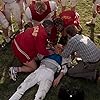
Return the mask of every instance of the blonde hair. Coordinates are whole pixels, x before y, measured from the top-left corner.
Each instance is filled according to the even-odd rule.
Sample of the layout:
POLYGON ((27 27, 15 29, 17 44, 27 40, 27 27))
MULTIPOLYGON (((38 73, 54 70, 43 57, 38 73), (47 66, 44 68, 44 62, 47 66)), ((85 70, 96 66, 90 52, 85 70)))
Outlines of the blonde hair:
POLYGON ((45 6, 46 4, 40 0, 36 0, 38 1, 35 1, 35 10, 40 13, 41 13, 46 10, 45 6))
POLYGON ((4 4, 1 0, 0 2, 0 11, 3 11, 4 7, 4 4))

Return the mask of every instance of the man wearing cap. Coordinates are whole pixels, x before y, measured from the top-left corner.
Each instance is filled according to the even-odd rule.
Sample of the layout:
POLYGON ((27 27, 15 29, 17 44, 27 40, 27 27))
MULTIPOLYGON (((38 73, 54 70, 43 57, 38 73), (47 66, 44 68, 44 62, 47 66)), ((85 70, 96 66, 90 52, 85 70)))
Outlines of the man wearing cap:
POLYGON ((39 86, 39 87, 36 94, 35 93, 35 97, 34 100, 44 100, 45 97, 47 93, 52 85, 52 83, 54 87, 58 85, 62 77, 66 74, 67 70, 66 64, 68 64, 68 61, 67 61, 60 56, 61 53, 63 49, 64 48, 60 45, 56 45, 54 49, 54 54, 48 56, 41 60, 41 63, 38 69, 37 69, 28 76, 20 85, 17 89, 17 91, 13 94, 9 100, 20 100, 22 96, 28 89, 32 87, 36 84, 40 85, 39 86), (54 79, 54 75, 56 72, 60 72, 58 76, 54 79))
POLYGON ((37 67, 35 60, 35 58, 37 55, 41 55, 43 58, 43 56, 47 56, 51 53, 46 49, 48 36, 50 35, 52 27, 53 27, 53 22, 49 20, 45 20, 43 23, 37 26, 35 26, 31 28, 26 29, 25 31, 17 35, 13 41, 12 42, 12 49, 14 54, 20 61, 21 62, 23 63, 23 66, 15 67, 10 67, 10 75, 13 80, 16 81, 16 74, 19 72, 30 72, 34 71, 37 67))

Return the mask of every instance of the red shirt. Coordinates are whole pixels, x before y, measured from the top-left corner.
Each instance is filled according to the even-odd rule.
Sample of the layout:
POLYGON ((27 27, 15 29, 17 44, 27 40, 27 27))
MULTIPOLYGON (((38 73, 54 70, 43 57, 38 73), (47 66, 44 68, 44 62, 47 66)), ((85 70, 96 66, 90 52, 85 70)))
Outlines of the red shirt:
POLYGON ((18 49, 16 45, 15 47, 15 43, 16 42, 12 41, 12 48, 15 54, 21 61, 21 62, 25 62, 29 60, 31 60, 35 57, 36 57, 38 53, 46 56, 50 54, 49 53, 47 49, 46 50, 47 38, 48 38, 47 33, 42 25, 37 25, 39 26, 36 26, 32 28, 28 28, 26 31, 19 34, 15 37, 15 39, 20 49, 24 51, 30 58, 31 59, 28 59, 24 56, 23 55, 18 49))
POLYGON ((49 38, 50 41, 55 44, 57 41, 57 37, 58 39, 57 34, 57 28, 55 27, 53 27, 51 31, 51 34, 49 38))
POLYGON ((40 22, 41 21, 50 13, 51 13, 51 9, 50 6, 49 1, 44 2, 47 6, 47 10, 42 14, 38 14, 34 8, 34 6, 35 2, 33 0, 31 5, 30 3, 29 9, 30 8, 32 16, 32 19, 40 22))
POLYGON ((79 26, 79 17, 78 13, 71 10, 66 10, 68 11, 63 11, 63 12, 59 14, 61 15, 59 15, 62 20, 63 18, 64 24, 65 27, 69 25, 73 24, 77 26, 79 26))

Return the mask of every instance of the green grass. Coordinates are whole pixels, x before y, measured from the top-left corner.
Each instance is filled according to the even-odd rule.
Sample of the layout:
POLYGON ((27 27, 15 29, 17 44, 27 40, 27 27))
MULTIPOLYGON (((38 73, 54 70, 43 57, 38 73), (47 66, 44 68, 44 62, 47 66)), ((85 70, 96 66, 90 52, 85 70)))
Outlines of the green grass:
MULTIPOLYGON (((3 51, 0 51, 0 100, 8 100, 11 96, 16 90, 16 89, 19 85, 25 78, 29 73, 26 74, 22 73, 18 75, 18 79, 17 82, 12 82, 9 77, 8 72, 8 70, 10 66, 14 65, 16 66, 20 64, 20 62, 16 59, 14 58, 13 57, 10 46, 6 47, 3 51), (14 59, 14 61, 12 60, 14 59)), ((48 93, 45 99, 46 100, 58 100, 57 95, 60 85, 64 84, 68 86, 73 85, 75 85, 81 87, 85 92, 85 100, 100 100, 100 84, 96 84, 90 81, 86 80, 78 79, 74 79, 67 76, 64 76, 64 77, 61 82, 58 86, 59 87, 55 88, 52 87, 48 93)), ((88 35, 89 37, 90 33, 90 29, 85 25, 86 21, 89 21, 92 17, 92 0, 78 0, 79 2, 76 8, 79 14, 80 14, 80 18, 81 24, 83 28, 83 34, 88 35)), ((33 100, 35 94, 37 90, 38 86, 36 85, 37 86, 33 87, 26 92, 23 96, 21 100, 33 100)), ((100 33, 100 16, 98 16, 96 22, 95 33, 100 33)), ((99 47, 100 45, 100 39, 97 39, 95 36, 95 42, 99 47)), ((1 42, 1 37, 0 40, 1 42)))

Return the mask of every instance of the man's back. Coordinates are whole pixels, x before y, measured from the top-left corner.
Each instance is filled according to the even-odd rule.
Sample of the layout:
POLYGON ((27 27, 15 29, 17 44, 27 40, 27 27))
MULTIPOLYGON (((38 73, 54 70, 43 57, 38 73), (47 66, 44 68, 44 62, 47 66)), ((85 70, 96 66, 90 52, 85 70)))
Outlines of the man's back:
POLYGON ((68 44, 64 52, 66 52, 67 55, 69 55, 69 53, 75 52, 81 57, 84 62, 95 62, 99 60, 100 58, 100 51, 92 41, 87 37, 83 35, 80 35, 76 34, 75 36, 71 38, 68 42, 68 44))

